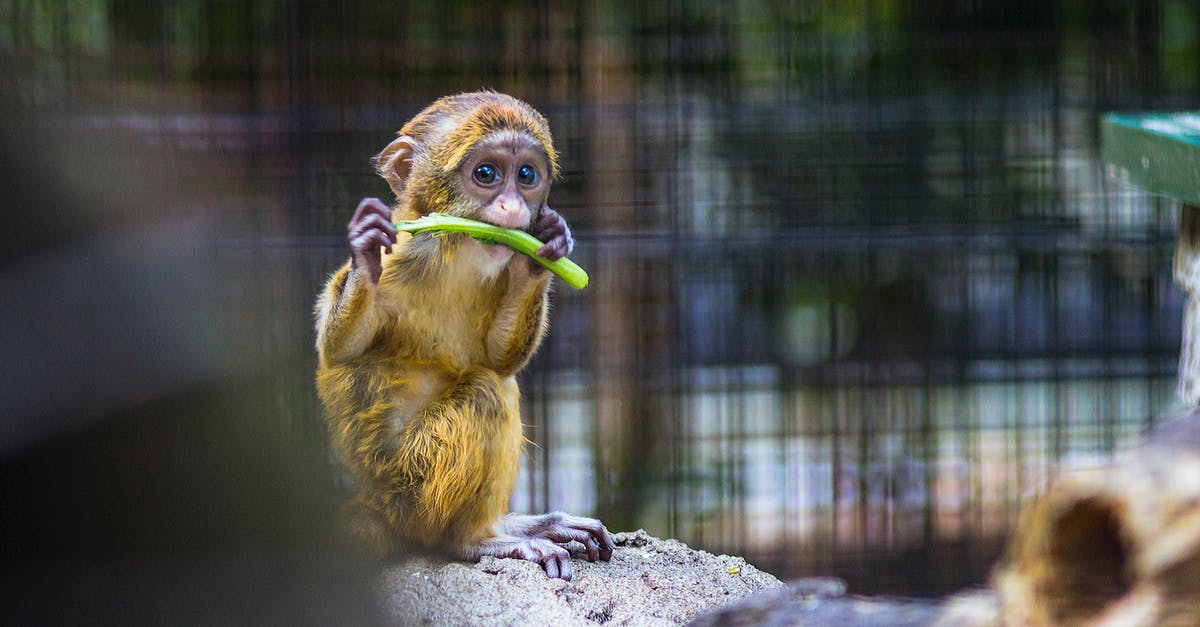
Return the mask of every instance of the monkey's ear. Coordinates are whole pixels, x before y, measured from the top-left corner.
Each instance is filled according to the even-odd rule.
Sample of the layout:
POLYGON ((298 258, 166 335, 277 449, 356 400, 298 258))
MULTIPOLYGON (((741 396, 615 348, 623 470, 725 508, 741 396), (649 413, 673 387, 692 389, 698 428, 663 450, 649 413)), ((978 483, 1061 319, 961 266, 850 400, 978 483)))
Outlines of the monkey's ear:
POLYGON ((413 157, 416 147, 416 141, 408 136, 401 136, 394 140, 377 155, 372 160, 378 174, 386 180, 397 197, 401 196, 404 190, 412 167, 413 157))

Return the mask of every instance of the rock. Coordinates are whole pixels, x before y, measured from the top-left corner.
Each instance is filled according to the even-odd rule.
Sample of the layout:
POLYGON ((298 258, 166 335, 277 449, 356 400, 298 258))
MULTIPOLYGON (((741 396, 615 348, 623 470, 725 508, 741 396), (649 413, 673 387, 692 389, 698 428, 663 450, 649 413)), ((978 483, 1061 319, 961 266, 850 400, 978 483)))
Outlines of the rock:
POLYGON ((809 626, 856 627, 992 627, 996 614, 995 595, 985 590, 963 592, 943 600, 847 595, 845 583, 836 578, 822 577, 790 581, 782 588, 761 593, 734 604, 708 612, 690 623, 689 627, 809 626))
POLYGON ((610 562, 589 563, 583 557, 582 547, 573 552, 575 573, 572 582, 547 578, 538 564, 512 559, 483 558, 479 563, 451 562, 425 557, 413 558, 386 567, 378 578, 385 614, 397 624, 514 625, 518 624, 571 625, 680 625, 711 609, 734 603, 754 593, 780 588, 784 585, 775 577, 759 570, 741 558, 695 550, 676 540, 662 540, 640 530, 615 534, 616 549, 610 562))
POLYGON ((738 558, 693 550, 678 541, 657 539, 643 531, 616 534, 617 548, 610 563, 584 562, 581 548, 574 553, 575 581, 548 579, 538 565, 517 560, 486 558, 475 564, 417 558, 386 567, 379 580, 386 613, 397 624, 681 625, 790 625, 988 627, 1004 624, 1039 625, 1200 625, 1200 409, 1190 414, 1164 424, 1143 444, 1104 467, 1065 473, 1026 508, 1004 559, 993 574, 991 589, 967 590, 943 599, 911 599, 846 595, 845 584, 836 578, 803 579, 785 584, 738 558))

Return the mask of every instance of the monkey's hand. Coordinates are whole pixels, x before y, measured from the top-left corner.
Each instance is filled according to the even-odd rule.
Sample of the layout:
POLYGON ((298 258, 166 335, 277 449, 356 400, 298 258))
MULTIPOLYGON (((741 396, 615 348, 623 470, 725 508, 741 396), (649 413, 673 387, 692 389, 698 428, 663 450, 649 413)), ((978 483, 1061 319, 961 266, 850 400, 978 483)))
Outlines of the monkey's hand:
POLYGON ((583 545, 587 553, 588 560, 594 562, 598 560, 609 561, 612 555, 615 544, 613 537, 599 520, 583 517, 574 516, 561 512, 553 512, 537 516, 510 514, 505 517, 503 523, 506 532, 519 537, 536 538, 544 538, 562 546, 575 541, 583 545))
POLYGON ((353 272, 365 272, 373 284, 378 283, 382 270, 382 256, 381 249, 386 249, 390 255, 397 236, 391 218, 390 210, 378 198, 365 198, 358 205, 347 227, 347 237, 352 257, 351 266, 353 272))
MULTIPOLYGON (((536 252, 537 255, 551 261, 555 261, 561 258, 569 256, 574 247, 574 240, 567 222, 562 216, 547 205, 543 204, 540 209, 538 214, 534 221, 530 232, 535 238, 544 243, 536 252)), ((539 264, 538 269, 542 269, 539 264)))

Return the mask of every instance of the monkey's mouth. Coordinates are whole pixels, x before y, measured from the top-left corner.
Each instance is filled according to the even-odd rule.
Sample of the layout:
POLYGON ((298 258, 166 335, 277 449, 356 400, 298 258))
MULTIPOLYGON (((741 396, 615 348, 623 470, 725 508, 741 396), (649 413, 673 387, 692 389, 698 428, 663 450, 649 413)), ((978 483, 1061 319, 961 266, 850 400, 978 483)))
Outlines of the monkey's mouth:
POLYGON ((505 263, 514 256, 514 251, 510 248, 501 244, 488 244, 484 246, 486 256, 498 263, 505 263))
POLYGON ((482 246, 489 256, 498 259, 506 259, 513 254, 513 250, 507 246, 490 239, 484 238, 472 238, 482 246))
POLYGON ((518 224, 507 224, 502 221, 485 220, 481 220, 481 221, 503 229, 519 230, 529 232, 533 225, 532 221, 529 221, 518 224))

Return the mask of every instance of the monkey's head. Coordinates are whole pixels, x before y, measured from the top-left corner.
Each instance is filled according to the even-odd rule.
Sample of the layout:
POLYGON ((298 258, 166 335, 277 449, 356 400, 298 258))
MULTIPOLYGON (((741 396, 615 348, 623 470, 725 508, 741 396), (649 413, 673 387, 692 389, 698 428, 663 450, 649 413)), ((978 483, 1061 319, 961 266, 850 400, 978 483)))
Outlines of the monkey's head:
POLYGON ((445 97, 438 100, 407 123, 398 133, 399 137, 374 158, 377 171, 387 181, 400 201, 396 217, 408 219, 434 212, 446 213, 507 227, 528 230, 548 196, 551 182, 558 174, 557 155, 553 147, 549 126, 544 117, 526 103, 508 95, 485 91, 445 97))

